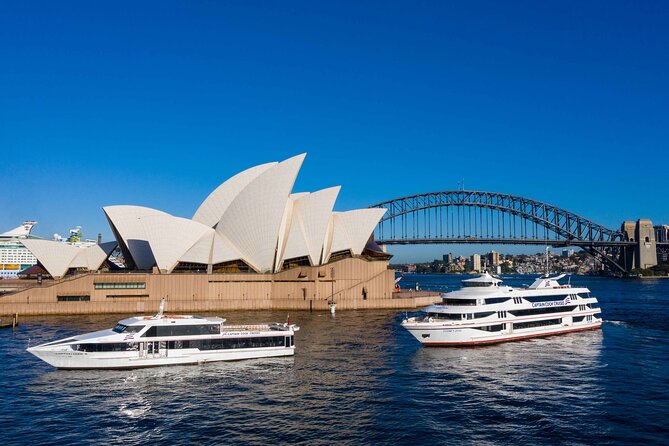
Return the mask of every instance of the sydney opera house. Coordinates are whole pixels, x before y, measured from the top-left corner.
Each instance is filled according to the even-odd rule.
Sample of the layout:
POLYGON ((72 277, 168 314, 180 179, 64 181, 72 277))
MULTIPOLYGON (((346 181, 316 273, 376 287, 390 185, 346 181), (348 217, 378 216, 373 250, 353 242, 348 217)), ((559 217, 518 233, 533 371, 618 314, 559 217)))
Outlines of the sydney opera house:
POLYGON ((210 311, 232 309, 323 309, 333 300, 339 308, 407 307, 425 303, 414 298, 404 298, 394 293, 394 273, 388 269, 389 256, 372 241, 374 228, 385 213, 384 209, 361 209, 339 212, 333 211, 340 187, 333 187, 313 192, 293 193, 293 186, 305 157, 301 154, 281 162, 274 162, 252 167, 228 179, 208 195, 191 218, 177 217, 156 209, 130 205, 116 205, 103 207, 115 241, 87 247, 77 247, 48 240, 27 239, 22 242, 39 261, 32 272, 51 279, 21 291, 0 297, 0 309, 25 314, 123 312, 151 311, 164 296, 173 311, 210 311))

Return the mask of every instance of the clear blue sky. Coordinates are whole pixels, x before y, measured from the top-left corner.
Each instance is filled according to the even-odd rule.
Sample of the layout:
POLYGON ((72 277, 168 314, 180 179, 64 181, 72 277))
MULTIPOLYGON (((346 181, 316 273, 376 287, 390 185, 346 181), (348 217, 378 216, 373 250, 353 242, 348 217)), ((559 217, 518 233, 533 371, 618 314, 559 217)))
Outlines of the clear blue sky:
MULTIPOLYGON (((80 224, 88 236, 112 237, 100 207, 112 204, 146 205, 188 218, 211 190, 234 173, 252 165, 309 152, 295 190, 314 190, 335 185, 343 185, 337 208, 344 210, 414 193, 455 188, 462 177, 469 189, 509 192, 556 204, 614 228, 624 219, 646 217, 669 224, 669 2, 424 2, 178 2, 6 2, 0 18, 0 232, 28 219, 38 219, 37 234, 48 237, 80 224)), ((429 259, 454 247, 414 247, 398 260, 429 259)))

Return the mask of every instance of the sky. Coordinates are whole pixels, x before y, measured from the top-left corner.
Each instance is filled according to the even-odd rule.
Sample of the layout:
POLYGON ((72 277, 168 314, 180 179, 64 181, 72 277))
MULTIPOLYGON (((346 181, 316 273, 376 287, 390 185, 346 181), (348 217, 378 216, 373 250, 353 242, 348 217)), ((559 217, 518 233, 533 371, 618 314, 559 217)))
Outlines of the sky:
MULTIPOLYGON (((130 2, 23 2, 5 3, 0 18, 0 232, 14 228, 27 218, 40 221, 33 232, 47 238, 79 225, 89 238, 113 238, 101 208, 118 203, 151 207, 189 218, 214 187, 244 168, 308 152, 294 191, 311 191, 341 184, 336 210, 347 210, 417 193, 455 189, 462 178, 467 189, 511 193, 557 205, 614 229, 625 219, 651 218, 655 223, 669 223, 669 27, 669 3, 618 1, 426 2, 258 2, 254 1, 130 2)), ((392 249, 398 261, 427 261, 448 252, 469 254, 489 247, 416 246, 392 249)))

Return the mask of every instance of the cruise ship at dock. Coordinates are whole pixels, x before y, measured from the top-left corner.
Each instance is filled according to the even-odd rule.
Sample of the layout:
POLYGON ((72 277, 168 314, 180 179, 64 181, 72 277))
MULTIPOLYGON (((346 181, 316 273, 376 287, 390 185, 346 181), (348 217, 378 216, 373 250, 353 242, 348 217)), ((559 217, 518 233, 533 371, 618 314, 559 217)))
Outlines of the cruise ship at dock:
POLYGON ((29 268, 37 263, 37 259, 20 241, 27 238, 37 238, 31 234, 33 226, 38 223, 35 221, 24 221, 22 225, 9 231, 0 234, 0 279, 7 278, 17 278, 18 273, 29 268))
POLYGON ((515 288, 504 285, 501 279, 485 273, 478 277, 462 281, 462 289, 442 295, 442 303, 424 308, 425 316, 405 319, 401 325, 425 346, 459 346, 487 344, 599 328, 601 324, 601 311, 596 298, 591 296, 588 288, 559 283, 564 274, 553 277, 545 276, 538 278, 527 288, 515 288))

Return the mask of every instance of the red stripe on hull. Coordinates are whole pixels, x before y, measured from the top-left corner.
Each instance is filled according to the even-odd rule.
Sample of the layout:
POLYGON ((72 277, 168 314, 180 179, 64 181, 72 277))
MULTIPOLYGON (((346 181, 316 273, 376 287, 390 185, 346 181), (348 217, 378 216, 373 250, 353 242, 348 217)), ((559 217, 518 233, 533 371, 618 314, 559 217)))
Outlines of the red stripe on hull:
POLYGON ((487 340, 459 342, 444 342, 422 343, 425 346, 469 346, 484 345, 503 342, 528 339, 528 338, 543 337, 568 333, 572 332, 596 329, 601 327, 601 323, 596 325, 588 327, 583 327, 566 330, 555 331, 551 332, 532 334, 522 336, 502 338, 487 340))

